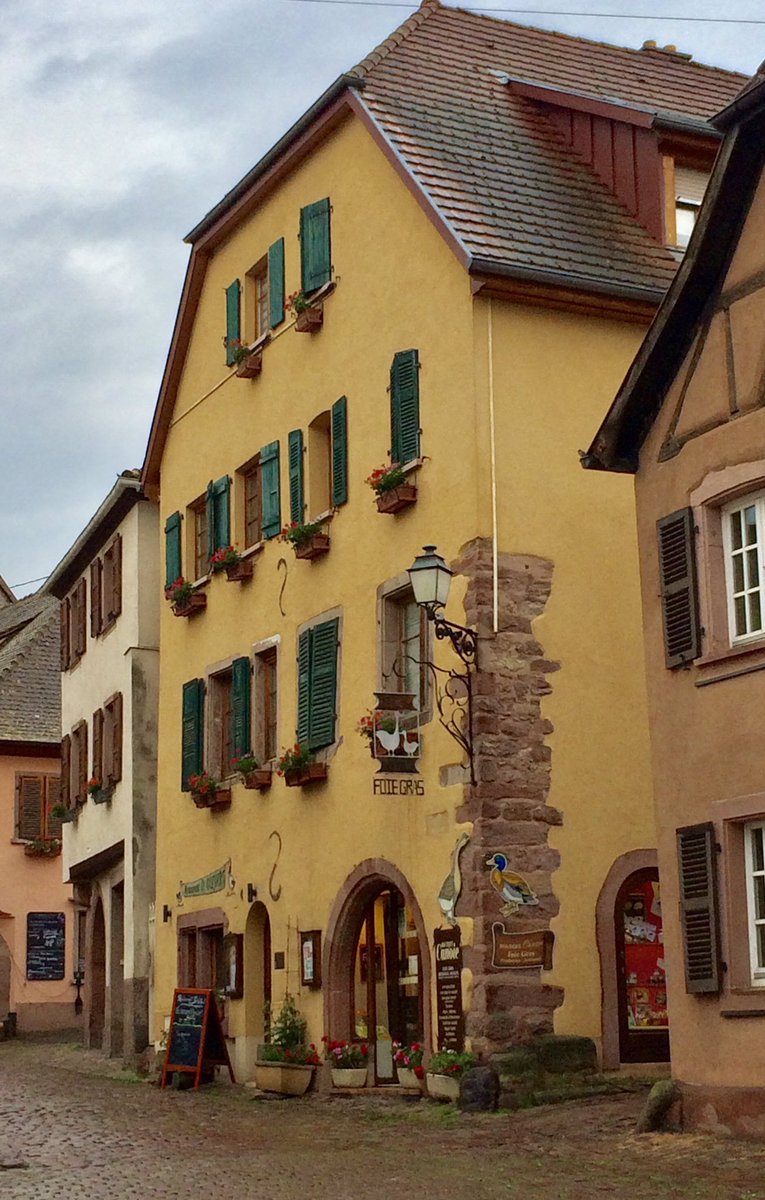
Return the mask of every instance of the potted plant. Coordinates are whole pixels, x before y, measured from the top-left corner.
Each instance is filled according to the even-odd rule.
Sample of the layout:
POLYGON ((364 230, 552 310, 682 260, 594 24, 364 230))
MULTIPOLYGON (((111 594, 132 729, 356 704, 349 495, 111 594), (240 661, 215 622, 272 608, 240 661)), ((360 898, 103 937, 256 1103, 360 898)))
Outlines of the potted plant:
POLYGON ((272 778, 272 770, 261 768, 258 759, 250 753, 233 758, 231 764, 232 768, 241 775, 245 788, 250 789, 265 790, 271 786, 272 778))
POLYGON ((235 367, 237 376, 241 378, 255 378, 262 372, 262 353, 260 349, 255 350, 238 339, 229 340, 224 337, 224 344, 232 359, 235 367))
POLYGON ((328 552, 330 545, 330 536, 322 532, 322 522, 303 522, 293 521, 288 525, 284 526, 279 535, 279 540, 293 546, 296 558, 313 559, 322 556, 328 552))
POLYGON ((174 616, 190 616, 197 612, 202 611, 206 606, 207 599, 204 592, 195 591, 193 585, 182 577, 178 577, 165 591, 166 598, 170 600, 173 608, 174 616))
POLYGON ((394 514, 414 504, 417 498, 417 489, 415 485, 407 483, 405 471, 399 463, 393 461, 374 470, 366 481, 375 493, 378 512, 394 514))
POLYGON ((368 1049, 366 1044, 351 1043, 343 1040, 331 1040, 325 1035, 322 1039, 324 1046, 324 1057, 331 1065, 332 1083, 334 1087, 351 1088, 360 1088, 365 1086, 367 1081, 368 1049))
POLYGON ((52 806, 51 811, 51 816, 63 823, 74 823, 78 815, 78 810, 76 806, 69 808, 60 802, 52 806))
POLYGON ((227 806, 231 801, 230 788, 223 785, 206 772, 189 776, 189 786, 194 804, 199 808, 227 806))
POLYGON ((416 1043, 409 1045, 393 1042, 394 1058, 399 1083, 404 1087, 419 1089, 426 1076, 422 1062, 424 1051, 422 1044, 416 1043))
POLYGON ((460 1080, 465 1071, 477 1065, 478 1060, 476 1055, 468 1051, 442 1050, 432 1056, 429 1063, 426 1077, 428 1094, 434 1099, 455 1101, 459 1098, 460 1080))
POLYGON ((259 1047, 255 1068, 255 1080, 258 1087, 266 1091, 273 1091, 288 1095, 301 1096, 307 1091, 312 1081, 315 1068, 320 1062, 315 1045, 307 1043, 307 1022, 300 1013, 291 994, 286 993, 277 1017, 272 1022, 270 1004, 265 1008, 266 1026, 269 1030, 267 1041, 259 1047))
POLYGON ((323 304, 315 303, 305 296, 305 292, 301 289, 289 295, 285 303, 285 309, 289 312, 293 312, 296 318, 295 325, 296 331, 312 333, 321 329, 323 322, 323 304))
POLYGON ((210 559, 210 566, 214 574, 225 570, 228 581, 244 581, 252 578, 253 568, 251 559, 244 560, 234 545, 229 545, 214 552, 210 559))
POLYGON ((313 753, 307 744, 296 743, 293 747, 283 752, 277 764, 277 774, 284 777, 287 786, 294 787, 327 778, 327 763, 314 761, 313 753))
POLYGON ((57 838, 38 838, 24 845, 25 856, 32 857, 53 857, 60 854, 62 845, 61 840, 57 838))

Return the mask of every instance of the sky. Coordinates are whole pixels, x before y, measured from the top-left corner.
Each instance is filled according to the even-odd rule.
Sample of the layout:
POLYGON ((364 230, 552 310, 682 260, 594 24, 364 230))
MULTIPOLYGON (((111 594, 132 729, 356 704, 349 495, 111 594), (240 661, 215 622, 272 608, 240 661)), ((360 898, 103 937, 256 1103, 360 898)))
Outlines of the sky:
MULTIPOLYGON (((358 62, 416 8, 418 4, 296 0, 0 0, 0 574, 19 596, 35 589, 75 540, 124 468, 141 467, 188 258, 183 237, 335 78, 358 62)), ((735 0, 723 7, 711 0, 525 0, 545 13, 520 12, 518 0, 487 0, 487 8, 515 9, 498 17, 637 48, 646 39, 675 44, 698 60, 751 73, 765 57, 765 16, 759 0, 735 0), (667 11, 674 17, 724 16, 730 23, 657 19, 667 11)))

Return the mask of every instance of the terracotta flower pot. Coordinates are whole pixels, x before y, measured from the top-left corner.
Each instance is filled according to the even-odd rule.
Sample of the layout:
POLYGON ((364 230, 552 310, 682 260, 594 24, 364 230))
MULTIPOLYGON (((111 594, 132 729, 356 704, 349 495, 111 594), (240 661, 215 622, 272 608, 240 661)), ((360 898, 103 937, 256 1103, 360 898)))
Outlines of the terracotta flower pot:
POLYGON ((228 581, 246 581, 251 579, 253 575, 253 563, 249 558, 232 565, 227 565, 225 568, 226 576, 228 581))
POLYGON ((258 769, 244 773, 242 776, 245 788, 251 790, 255 789, 260 790, 264 790, 270 787, 272 782, 272 771, 268 769, 258 769))
POLYGON ((301 767, 294 770, 288 770, 284 772, 284 778, 286 786, 291 787, 297 787, 301 786, 303 779, 303 771, 301 767))
POLYGON ((224 787, 218 787, 210 798, 208 806, 212 809, 222 809, 231 806, 231 790, 229 786, 224 787))
POLYGON ((262 351, 257 351, 249 355, 238 364, 236 370, 236 375, 241 378, 248 379, 256 378, 262 372, 262 351))
POLYGON ((311 560, 320 557, 328 552, 330 547, 330 537, 326 534, 318 533, 298 543, 294 543, 295 554, 296 558, 311 560))
POLYGON ((321 329, 323 322, 323 305, 317 305, 307 308, 302 312, 298 313, 296 317, 295 328, 297 332, 302 332, 313 333, 321 329))
POLYGON ((394 514, 413 505, 417 499, 417 486, 410 484, 403 484, 379 494, 376 501, 378 512, 383 513, 394 514))
POLYGON ((326 780, 328 773, 328 768, 326 763, 322 762, 313 762, 304 767, 301 773, 301 783, 306 784, 314 782, 326 780))
POLYGON ((173 603, 173 614, 178 617, 190 617, 206 609, 207 599, 205 592, 196 592, 183 604, 173 603))
POLYGON ((210 806, 210 796, 207 794, 192 792, 192 799, 196 807, 202 809, 206 808, 210 806))
POLYGON ((357 1068, 332 1068, 331 1073, 333 1086, 339 1088, 362 1088, 366 1086, 367 1080, 367 1066, 357 1068))

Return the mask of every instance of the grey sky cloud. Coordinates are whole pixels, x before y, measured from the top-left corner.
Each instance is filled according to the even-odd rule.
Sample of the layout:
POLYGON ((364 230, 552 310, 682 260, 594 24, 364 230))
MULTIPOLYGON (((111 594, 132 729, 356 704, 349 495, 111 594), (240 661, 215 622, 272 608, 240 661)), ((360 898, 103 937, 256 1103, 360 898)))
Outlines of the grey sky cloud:
MULTIPOLYGON (((11 584, 46 574, 68 548, 105 495, 119 470, 141 464, 189 253, 182 237, 260 157, 336 76, 356 63, 415 8, 334 6, 286 0, 165 0, 120 0, 119 4, 80 0, 0 0, 0 164, 0 573, 11 584)), ((646 37, 677 44, 697 59, 751 72, 765 56, 765 27, 707 25, 645 20, 523 15, 517 20, 594 38, 638 47, 646 37)), ((675 15, 763 16, 758 0, 740 0, 724 13, 709 0, 665 0, 675 15)), ((589 12, 634 12, 636 5, 622 0, 588 0, 589 12)), ((659 0, 646 0, 639 9, 663 13, 659 0)))

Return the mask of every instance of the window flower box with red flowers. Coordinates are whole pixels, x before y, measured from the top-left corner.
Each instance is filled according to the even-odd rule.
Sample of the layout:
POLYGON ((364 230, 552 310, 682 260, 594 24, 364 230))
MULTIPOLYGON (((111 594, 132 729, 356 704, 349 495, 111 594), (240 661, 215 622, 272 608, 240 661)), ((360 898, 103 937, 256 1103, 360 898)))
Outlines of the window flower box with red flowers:
POLYGON ((413 505, 417 499, 417 487, 406 481, 406 473, 400 464, 394 462, 375 469, 366 481, 375 493, 377 509, 382 513, 395 514, 413 505))
POLYGON ((322 556, 330 550, 330 536, 322 532, 322 522, 301 522, 293 521, 282 529, 279 536, 279 540, 291 544, 294 550, 296 558, 311 560, 322 556))
POLYGON ((314 333, 321 329, 323 324, 323 305, 312 301, 307 298, 304 291, 300 290, 289 295, 285 303, 286 311, 294 313, 296 318, 294 329, 298 332, 314 333))
POLYGON ((241 555, 233 545, 229 545, 214 552, 210 559, 210 566, 213 574, 225 571, 228 581, 245 581, 251 579, 253 574, 253 565, 250 559, 243 559, 241 555))
POLYGON ((244 755, 232 760, 231 768, 239 773, 246 789, 263 791, 271 787, 272 780, 272 770, 261 768, 258 760, 252 755, 244 755))
POLYGON ((327 763, 317 762, 313 760, 313 753, 306 744, 296 743, 291 749, 284 751, 277 764, 277 774, 283 776, 288 787, 296 787, 327 779, 328 772, 327 763))
POLYGON ((171 602, 174 615, 180 617, 189 617, 206 609, 207 599, 204 592, 196 591, 191 583, 180 577, 171 585, 165 591, 166 598, 171 602))
POLYGON ((189 786, 195 806, 199 808, 219 808, 228 807, 231 802, 230 786, 222 784, 207 773, 189 776, 189 786))

